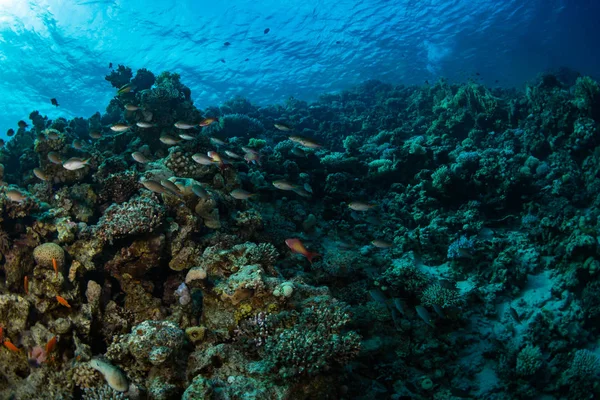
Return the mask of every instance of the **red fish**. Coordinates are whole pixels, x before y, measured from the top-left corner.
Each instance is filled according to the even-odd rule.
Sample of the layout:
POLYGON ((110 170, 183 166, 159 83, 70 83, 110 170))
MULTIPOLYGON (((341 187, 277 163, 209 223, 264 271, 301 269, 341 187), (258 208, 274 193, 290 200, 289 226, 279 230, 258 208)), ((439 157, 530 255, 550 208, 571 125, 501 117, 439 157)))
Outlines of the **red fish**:
POLYGON ((207 118, 203 120, 199 123, 199 126, 204 127, 204 126, 208 126, 215 122, 219 122, 219 119, 217 118, 207 118))
POLYGON ((9 341, 7 340, 3 342, 3 345, 8 349, 13 352, 19 353, 20 351, 20 349, 18 348, 13 344, 9 341))
POLYGON ((286 245, 292 250, 292 252, 300 254, 306 257, 311 264, 314 257, 319 257, 322 255, 315 252, 311 252, 307 250, 299 239, 294 238, 290 238, 285 240, 286 245))
POLYGON ((3 328, 4 327, 0 326, 0 342, 2 341, 3 337, 3 328))
POLYGON ((47 352, 45 353, 49 353, 55 348, 57 341, 57 340, 56 336, 54 336, 47 342, 45 350, 47 352))
POLYGON ((58 295, 57 294, 56 298, 58 302, 62 305, 66 307, 71 308, 70 304, 67 301, 67 300, 62 297, 58 295))
POLYGON ((57 262, 55 258, 52 258, 52 262, 53 268, 55 272, 55 275, 57 278, 58 274, 58 267, 57 262))

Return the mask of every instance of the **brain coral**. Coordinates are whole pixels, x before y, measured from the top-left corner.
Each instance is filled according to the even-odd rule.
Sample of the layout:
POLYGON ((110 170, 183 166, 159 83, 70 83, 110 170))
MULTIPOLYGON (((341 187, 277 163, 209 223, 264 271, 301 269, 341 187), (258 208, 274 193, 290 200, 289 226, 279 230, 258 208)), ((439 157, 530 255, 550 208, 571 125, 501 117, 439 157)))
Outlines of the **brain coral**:
POLYGON ((45 267, 53 267, 52 259, 55 259, 59 267, 64 266, 65 257, 65 253, 62 247, 54 243, 45 243, 38 246, 34 249, 33 254, 35 260, 38 265, 45 267))

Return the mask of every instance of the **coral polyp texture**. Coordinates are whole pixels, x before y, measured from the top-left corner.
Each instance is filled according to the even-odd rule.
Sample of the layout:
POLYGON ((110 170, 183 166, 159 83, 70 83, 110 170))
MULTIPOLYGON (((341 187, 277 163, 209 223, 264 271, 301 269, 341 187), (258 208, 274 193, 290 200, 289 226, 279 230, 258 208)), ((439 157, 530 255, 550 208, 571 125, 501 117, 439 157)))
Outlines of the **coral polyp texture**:
POLYGON ((566 79, 569 74, 544 74, 520 91, 487 87, 472 80, 458 85, 442 79, 419 86, 398 86, 372 81, 310 103, 290 98, 284 105, 260 106, 240 97, 203 110, 195 106, 184 75, 118 66, 105 78, 118 92, 104 112, 85 118, 54 120, 34 111, 0 151, 0 256, 0 398, 5 399, 521 399, 598 398, 600 295, 600 195, 599 84, 590 77, 566 79))

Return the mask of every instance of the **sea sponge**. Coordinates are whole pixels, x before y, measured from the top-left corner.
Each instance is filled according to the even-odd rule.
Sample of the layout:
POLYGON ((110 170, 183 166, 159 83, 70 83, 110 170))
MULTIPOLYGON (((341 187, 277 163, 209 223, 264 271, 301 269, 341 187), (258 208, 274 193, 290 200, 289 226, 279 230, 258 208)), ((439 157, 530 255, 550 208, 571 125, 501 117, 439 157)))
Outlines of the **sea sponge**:
POLYGON ((52 260, 55 259, 58 267, 60 268, 64 266, 65 258, 65 253, 62 247, 54 243, 45 243, 38 246, 34 249, 33 254, 35 260, 38 265, 45 267, 52 268, 53 264, 52 260))
POLYGON ((196 280, 202 280, 206 279, 207 275, 207 273, 205 269, 201 267, 193 267, 193 268, 189 270, 187 274, 185 279, 185 283, 188 284, 196 280))
POLYGON ((206 328, 202 326, 194 326, 186 329, 185 332, 189 339, 194 343, 202 341, 204 339, 206 331, 206 328))
POLYGON ((117 367, 107 362, 98 359, 94 359, 89 362, 89 366, 94 369, 100 372, 104 377, 109 386, 113 389, 120 392, 124 392, 128 390, 129 385, 126 377, 124 373, 117 367))

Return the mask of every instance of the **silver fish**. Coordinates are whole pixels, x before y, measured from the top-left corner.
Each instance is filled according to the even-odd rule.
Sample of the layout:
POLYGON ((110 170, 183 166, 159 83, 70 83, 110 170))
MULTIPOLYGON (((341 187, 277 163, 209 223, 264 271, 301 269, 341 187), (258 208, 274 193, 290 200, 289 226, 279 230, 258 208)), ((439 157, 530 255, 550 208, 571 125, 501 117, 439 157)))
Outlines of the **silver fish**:
POLYGON ((235 189, 229 194, 234 198, 240 200, 246 200, 253 196, 257 195, 255 194, 254 194, 238 188, 239 189, 235 189))
POLYGON ((377 302, 384 304, 386 304, 387 300, 384 293, 379 289, 371 289, 373 290, 369 290, 369 293, 372 298, 377 302))
POLYGON ((172 181, 168 180, 161 180, 160 183, 163 187, 165 187, 168 191, 177 196, 179 196, 181 197, 182 195, 179 189, 172 181))
POLYGON ((204 200, 208 199, 210 196, 209 194, 201 185, 197 184, 193 184, 191 188, 193 193, 200 198, 204 200))
POLYGON ((144 187, 149 190, 156 193, 165 193, 166 189, 164 186, 163 186, 158 182, 154 180, 143 180, 141 182, 144 187))
POLYGON ((49 152, 47 156, 48 160, 54 164, 62 164, 62 160, 59 154, 55 152, 49 152))
POLYGON ((197 153, 193 155, 192 158, 196 163, 203 165, 213 165, 214 163, 214 161, 212 159, 205 155, 198 153, 197 153))
POLYGON ((174 126, 179 129, 183 129, 185 130, 194 128, 196 125, 181 121, 179 121, 175 123, 174 126))
POLYGON ((148 122, 140 121, 141 122, 137 122, 136 125, 141 128, 148 129, 146 128, 151 128, 155 126, 154 124, 148 122))
POLYGON ((422 320, 426 323, 433 328, 436 328, 433 324, 429 313, 423 306, 419 305, 415 307, 417 313, 422 320))
POLYGON ((225 154, 233 158, 239 159, 243 158, 241 156, 233 152, 234 151, 225 150, 225 154))
POLYGON ((186 140, 191 141, 189 140, 194 140, 195 138, 194 136, 184 133, 179 133, 179 135, 178 136, 183 139, 186 140))
POLYGON ((150 160, 146 158, 146 156, 140 152, 134 152, 130 155, 132 155, 132 157, 136 162, 144 164, 149 162, 150 160))
POLYGON ((73 171, 73 170, 77 170, 83 168, 88 165, 89 165, 90 158, 86 159, 84 159, 77 157, 73 157, 66 161, 62 164, 65 169, 73 171))
POLYGON ((6 197, 12 201, 20 203, 24 202, 26 200, 26 196, 24 194, 17 190, 13 189, 6 191, 6 197))
POLYGON ((395 307, 402 315, 406 315, 404 304, 401 299, 397 298, 393 298, 393 303, 395 307))
POLYGON ((119 123, 112 126, 109 128, 115 132, 124 132, 131 128, 130 127, 129 125, 119 123))
POLYGON ((179 141, 179 140, 171 136, 167 135, 162 135, 159 140, 163 143, 169 145, 174 145, 180 142, 179 141))
POLYGON ((38 168, 34 168, 33 171, 34 175, 41 180, 46 181, 50 180, 49 179, 48 176, 44 173, 42 169, 38 168))

